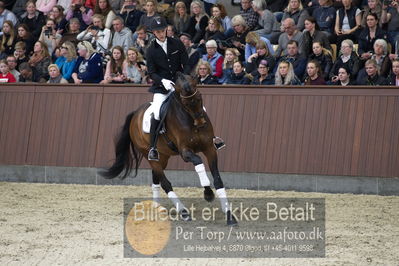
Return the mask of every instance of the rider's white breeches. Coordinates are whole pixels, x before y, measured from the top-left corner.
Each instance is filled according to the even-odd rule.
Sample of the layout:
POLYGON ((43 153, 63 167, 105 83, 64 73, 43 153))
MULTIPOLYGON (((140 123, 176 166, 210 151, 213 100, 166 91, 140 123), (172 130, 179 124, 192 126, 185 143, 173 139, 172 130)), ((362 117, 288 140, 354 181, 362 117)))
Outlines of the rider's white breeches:
POLYGON ((154 117, 156 120, 160 120, 160 110, 162 103, 166 100, 167 96, 167 94, 157 93, 156 92, 153 96, 153 103, 152 101, 154 117))

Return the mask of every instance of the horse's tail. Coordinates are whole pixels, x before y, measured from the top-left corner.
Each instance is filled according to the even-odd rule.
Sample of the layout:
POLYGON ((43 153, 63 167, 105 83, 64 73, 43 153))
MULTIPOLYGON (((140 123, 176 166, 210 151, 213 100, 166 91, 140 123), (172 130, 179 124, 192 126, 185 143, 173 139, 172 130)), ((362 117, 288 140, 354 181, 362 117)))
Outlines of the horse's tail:
POLYGON ((135 163, 135 177, 137 174, 138 167, 142 159, 142 156, 135 147, 131 140, 129 130, 131 121, 133 116, 136 112, 132 112, 126 117, 126 121, 121 131, 115 140, 115 161, 112 166, 108 169, 101 171, 99 174, 105 178, 110 179, 114 178, 119 175, 123 172, 120 178, 123 179, 127 177, 131 172, 135 163))

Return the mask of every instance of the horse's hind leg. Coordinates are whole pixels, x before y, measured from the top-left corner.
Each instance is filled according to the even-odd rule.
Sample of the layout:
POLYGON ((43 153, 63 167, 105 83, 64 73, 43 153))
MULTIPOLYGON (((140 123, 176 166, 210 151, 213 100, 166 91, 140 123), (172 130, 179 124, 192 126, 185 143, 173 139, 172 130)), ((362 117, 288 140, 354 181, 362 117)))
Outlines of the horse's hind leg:
POLYGON ((204 154, 206 157, 214 180, 214 184, 216 191, 216 193, 220 201, 222 210, 226 215, 227 223, 229 225, 236 225, 237 223, 236 219, 235 218, 231 213, 231 208, 228 202, 227 196, 222 179, 221 178, 218 168, 218 163, 216 149, 214 149, 214 147, 209 148, 204 154))
POLYGON ((205 167, 203 163, 201 158, 193 152, 189 150, 183 150, 182 155, 184 161, 188 162, 192 162, 195 167, 195 171, 196 171, 199 177, 200 181, 202 187, 204 187, 204 198, 209 202, 214 200, 214 194, 210 186, 210 181, 206 173, 205 167))
POLYGON ((162 167, 161 162, 162 164, 162 160, 161 158, 160 162, 156 161, 149 161, 152 168, 153 182, 153 199, 155 195, 157 198, 156 203, 159 199, 159 189, 157 193, 156 188, 160 183, 160 185, 165 192, 168 196, 168 198, 172 201, 178 212, 184 220, 189 220, 191 219, 188 210, 180 200, 176 194, 173 190, 173 188, 170 182, 166 177, 164 173, 164 167, 162 167))

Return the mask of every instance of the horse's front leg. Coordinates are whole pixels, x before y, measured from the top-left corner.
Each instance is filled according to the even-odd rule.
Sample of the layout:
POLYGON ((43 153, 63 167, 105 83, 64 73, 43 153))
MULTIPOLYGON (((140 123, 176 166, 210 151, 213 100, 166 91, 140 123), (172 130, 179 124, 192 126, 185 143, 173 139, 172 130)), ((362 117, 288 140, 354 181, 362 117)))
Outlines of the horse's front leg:
POLYGON ((216 150, 213 147, 209 149, 203 154, 206 156, 214 181, 214 185, 216 190, 216 193, 220 201, 222 210, 226 215, 227 223, 229 225, 237 225, 237 222, 235 218, 232 214, 231 211, 231 207, 229 204, 227 197, 226 191, 218 169, 218 162, 216 150))
POLYGON ((188 149, 183 149, 182 154, 181 152, 182 157, 185 162, 191 162, 195 166, 195 170, 197 173, 199 177, 201 185, 204 189, 204 199, 208 201, 209 202, 213 201, 215 196, 210 186, 210 181, 206 173, 206 170, 204 165, 200 156, 196 155, 195 153, 188 149))

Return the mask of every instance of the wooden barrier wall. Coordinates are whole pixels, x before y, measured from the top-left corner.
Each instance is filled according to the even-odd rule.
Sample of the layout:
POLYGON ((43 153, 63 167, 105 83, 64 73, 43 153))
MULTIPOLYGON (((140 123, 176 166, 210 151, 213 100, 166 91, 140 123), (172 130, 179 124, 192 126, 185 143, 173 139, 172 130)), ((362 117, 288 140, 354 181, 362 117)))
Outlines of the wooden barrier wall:
MULTIPOLYGON (((200 88, 208 114, 213 122, 216 134, 225 139, 227 148, 219 152, 219 162, 221 171, 238 172, 294 173, 305 174, 398 177, 399 173, 399 89, 392 87, 363 88, 359 87, 344 88, 338 87, 307 88, 303 87, 276 88, 214 86, 200 88)), ((89 85, 81 86, 51 86, 46 84, 6 85, 0 84, 0 164, 17 165, 32 165, 98 167, 109 165, 113 158, 113 138, 129 112, 152 98, 146 87, 89 85)), ((168 169, 192 169, 191 165, 185 163, 177 157, 170 161, 168 169)))

